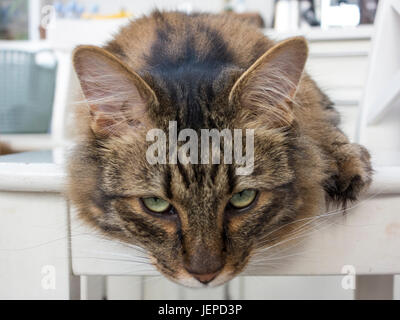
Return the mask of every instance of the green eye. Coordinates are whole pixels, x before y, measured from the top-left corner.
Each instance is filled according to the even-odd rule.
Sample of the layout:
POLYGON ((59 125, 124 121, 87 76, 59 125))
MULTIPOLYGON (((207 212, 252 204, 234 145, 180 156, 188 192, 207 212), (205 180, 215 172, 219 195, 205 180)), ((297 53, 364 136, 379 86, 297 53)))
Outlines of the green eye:
POLYGON ((142 201, 145 206, 145 207, 151 211, 158 213, 162 213, 166 211, 170 208, 171 205, 166 201, 160 198, 156 197, 150 197, 146 198, 142 198, 142 201))
POLYGON ((238 193, 234 194, 230 200, 230 204, 234 207, 239 209, 244 208, 248 206, 255 200, 257 192, 254 190, 250 189, 246 189, 238 193))

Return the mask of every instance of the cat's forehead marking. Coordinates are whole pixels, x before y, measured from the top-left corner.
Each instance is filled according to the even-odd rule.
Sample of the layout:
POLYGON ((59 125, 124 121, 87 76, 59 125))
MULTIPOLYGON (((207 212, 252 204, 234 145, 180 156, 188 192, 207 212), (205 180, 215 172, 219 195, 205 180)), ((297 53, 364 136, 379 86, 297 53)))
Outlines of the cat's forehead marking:
POLYGON ((156 36, 150 52, 145 54, 147 65, 143 72, 152 78, 153 85, 160 98, 160 107, 164 112, 170 106, 170 117, 174 117, 180 127, 198 129, 214 125, 213 120, 209 115, 210 108, 213 104, 215 97, 220 94, 216 81, 224 81, 218 78, 227 67, 234 63, 234 57, 228 45, 219 31, 199 21, 196 25, 188 25, 184 32, 176 39, 175 24, 161 16, 157 18, 156 36))
POLYGON ((219 31, 200 21, 188 23, 183 31, 182 28, 179 33, 173 31, 180 27, 175 25, 170 21, 161 15, 156 19, 157 23, 155 32, 156 36, 154 40, 149 54, 145 56, 149 67, 153 70, 164 71, 169 71, 172 69, 178 70, 187 65, 193 66, 200 65, 207 65, 211 69, 220 63, 232 63, 234 60, 234 56, 228 45, 219 31))

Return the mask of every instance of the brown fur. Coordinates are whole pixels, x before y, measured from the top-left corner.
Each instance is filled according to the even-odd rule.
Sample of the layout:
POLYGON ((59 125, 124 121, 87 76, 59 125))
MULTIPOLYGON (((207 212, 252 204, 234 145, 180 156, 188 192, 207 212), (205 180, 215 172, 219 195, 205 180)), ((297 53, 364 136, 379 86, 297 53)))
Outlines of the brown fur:
POLYGON ((351 143, 338 128, 339 118, 330 101, 303 70, 308 50, 303 38, 292 39, 277 45, 255 28, 230 16, 154 12, 151 16, 134 21, 123 29, 103 48, 79 47, 74 54, 74 64, 89 107, 80 106, 78 119, 82 128, 77 147, 70 159, 68 194, 83 219, 107 235, 146 248, 158 269, 168 277, 184 284, 194 285, 192 275, 218 272, 222 275, 210 284, 217 285, 230 279, 244 268, 255 250, 282 241, 297 227, 295 221, 317 215, 328 201, 340 204, 355 200, 371 182, 371 169, 368 152, 362 147, 351 143), (166 131, 170 120, 178 121, 178 129, 225 128, 255 128, 255 165, 253 173, 247 176, 235 176, 235 164, 185 165, 181 164, 149 165, 144 155, 149 144, 145 140, 145 130, 155 127, 166 131), (146 213, 140 203, 140 198, 148 196, 160 197, 170 202, 177 214, 165 216, 146 213), (232 195, 245 189, 258 189, 258 198, 247 210, 233 211, 227 206, 232 195), (268 237, 272 230, 277 230, 272 237, 268 237))
POLYGON ((5 155, 9 154, 14 153, 14 152, 9 145, 8 145, 4 143, 0 142, 0 155, 5 155))

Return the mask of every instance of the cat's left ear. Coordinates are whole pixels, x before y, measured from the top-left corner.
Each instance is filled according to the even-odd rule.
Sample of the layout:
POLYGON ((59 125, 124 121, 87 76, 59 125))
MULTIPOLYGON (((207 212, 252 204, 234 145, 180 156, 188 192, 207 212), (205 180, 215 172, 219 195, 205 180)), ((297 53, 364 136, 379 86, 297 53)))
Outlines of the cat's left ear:
POLYGON ((274 127, 284 126, 293 122, 293 115, 291 106, 304 69, 308 54, 308 49, 306 41, 303 37, 294 37, 279 43, 271 48, 264 54, 246 71, 241 76, 234 85, 229 96, 230 103, 238 103, 245 112, 241 116, 248 119, 241 119, 248 122, 262 122, 274 127))
POLYGON ((154 92, 141 77, 116 57, 104 49, 94 46, 80 46, 73 52, 73 64, 81 85, 82 91, 86 98, 90 109, 90 126, 94 134, 99 137, 108 137, 114 135, 120 135, 128 131, 134 132, 135 129, 148 127, 147 109, 150 104, 158 102, 154 92))

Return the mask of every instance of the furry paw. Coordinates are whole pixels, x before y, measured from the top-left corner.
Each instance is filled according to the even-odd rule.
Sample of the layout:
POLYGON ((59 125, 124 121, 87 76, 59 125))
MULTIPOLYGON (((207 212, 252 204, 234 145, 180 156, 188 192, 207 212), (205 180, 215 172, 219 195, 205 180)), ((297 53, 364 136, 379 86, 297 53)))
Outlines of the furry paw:
POLYGON ((348 201, 355 201, 363 192, 367 190, 372 180, 372 175, 373 171, 371 166, 369 153, 363 146, 356 144, 347 144, 341 148, 339 155, 340 155, 337 159, 337 174, 334 175, 326 182, 325 189, 329 197, 334 201, 341 203, 345 208, 348 201))

